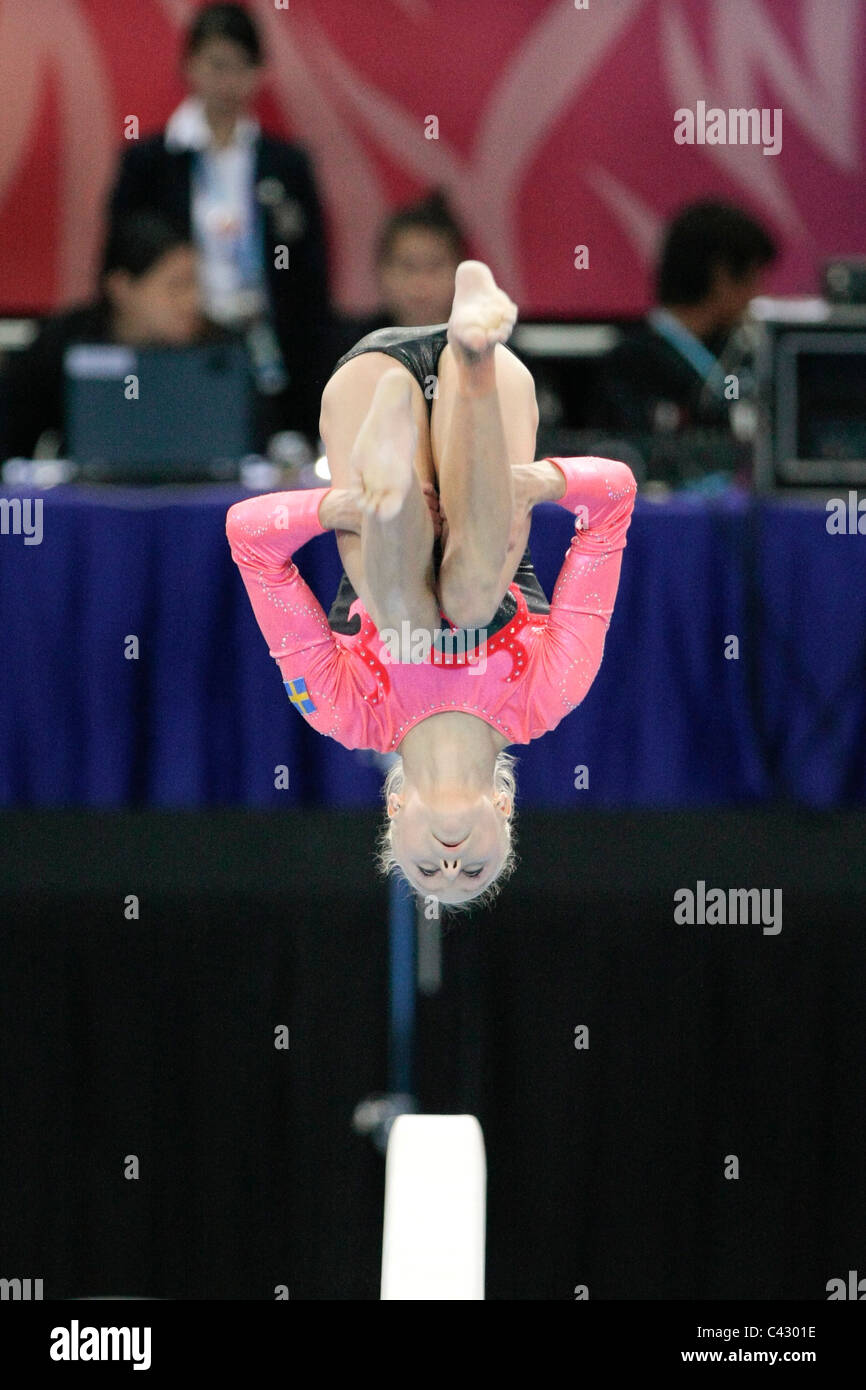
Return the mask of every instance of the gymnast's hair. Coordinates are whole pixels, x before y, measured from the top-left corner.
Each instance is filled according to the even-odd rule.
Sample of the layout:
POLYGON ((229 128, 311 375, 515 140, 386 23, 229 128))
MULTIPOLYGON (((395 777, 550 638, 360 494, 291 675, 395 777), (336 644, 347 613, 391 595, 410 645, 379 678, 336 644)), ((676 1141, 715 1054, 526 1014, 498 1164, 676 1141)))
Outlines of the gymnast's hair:
MULTIPOLYGON (((505 823, 507 850, 503 864, 498 874, 480 893, 464 902, 455 904, 441 903, 443 915, 471 912, 477 908, 489 906, 498 895, 503 885, 513 873, 517 865, 516 840, 514 832, 514 808, 516 792, 515 757, 503 749, 496 756, 493 775, 494 794, 507 794, 512 809, 505 823)), ((407 882, 394 853, 393 844, 393 821, 389 816, 381 830, 377 846, 377 867, 383 875, 396 874, 407 882)), ((398 756, 387 772, 382 790, 386 808, 391 793, 401 793, 404 783, 403 759, 398 756)), ((409 884, 413 891, 418 895, 414 885, 409 884)))

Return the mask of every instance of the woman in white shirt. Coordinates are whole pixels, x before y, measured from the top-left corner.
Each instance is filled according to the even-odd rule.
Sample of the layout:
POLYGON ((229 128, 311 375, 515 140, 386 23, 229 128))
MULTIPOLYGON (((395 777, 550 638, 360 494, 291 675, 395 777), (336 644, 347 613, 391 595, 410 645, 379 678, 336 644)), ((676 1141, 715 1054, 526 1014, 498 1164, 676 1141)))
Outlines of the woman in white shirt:
POLYGON ((268 402, 271 429, 298 429, 317 442, 319 399, 331 364, 328 359, 329 307, 326 246, 321 209, 309 156, 303 148, 265 133, 250 109, 261 80, 264 58, 259 32, 244 7, 234 4, 210 4, 199 11, 185 37, 183 69, 190 92, 159 134, 130 144, 124 152, 110 202, 111 216, 148 206, 170 218, 197 245, 204 310, 215 323, 246 332, 262 398, 268 402))

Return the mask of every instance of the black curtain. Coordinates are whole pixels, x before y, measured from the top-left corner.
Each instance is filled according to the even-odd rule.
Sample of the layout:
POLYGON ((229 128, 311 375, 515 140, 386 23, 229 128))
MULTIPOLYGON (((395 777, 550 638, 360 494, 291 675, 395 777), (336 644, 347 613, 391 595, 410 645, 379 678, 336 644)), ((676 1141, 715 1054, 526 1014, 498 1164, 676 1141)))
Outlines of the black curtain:
MULTIPOLYGON (((520 820, 521 866, 491 911, 443 926, 443 989, 419 1000, 417 1087, 423 1110, 477 1113, 488 1150, 488 1298, 569 1299, 584 1284, 591 1299, 826 1299, 826 1282, 862 1265, 866 1238, 864 1058, 864 816, 775 814, 527 815, 520 820), (782 888, 784 924, 776 937, 753 925, 675 925, 673 893, 700 878, 709 886, 782 888), (726 1156, 738 1157, 739 1179, 725 1179, 726 1156), (575 1049, 575 1028, 588 1028, 589 1048, 575 1049)), ((369 865, 376 819, 368 815, 82 815, 71 813, 6 815, 0 822, 3 923, 0 950, 3 1278, 43 1278, 46 1299, 129 1293, 176 1299, 272 1299, 283 1284, 293 1300, 378 1298, 384 1160, 350 1128, 356 1102, 386 1087, 386 892, 369 865), (278 1026, 291 1030, 288 1052, 273 1047, 278 1026), (139 895, 139 919, 124 916, 127 894, 139 895), (137 1181, 123 1176, 129 1154, 141 1164, 137 1181)))

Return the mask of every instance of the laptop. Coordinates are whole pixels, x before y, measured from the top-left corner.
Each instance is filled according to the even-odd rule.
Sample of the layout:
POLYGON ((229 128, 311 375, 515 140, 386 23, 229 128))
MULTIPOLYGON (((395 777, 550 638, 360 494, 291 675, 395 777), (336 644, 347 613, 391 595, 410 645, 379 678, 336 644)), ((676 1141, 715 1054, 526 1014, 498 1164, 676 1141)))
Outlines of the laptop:
POLYGON ((254 451, 254 385, 247 350, 241 341, 181 347, 130 347, 112 344, 74 344, 65 351, 64 380, 67 457, 77 465, 77 476, 88 481, 137 482, 188 482, 238 479, 241 461, 254 451))

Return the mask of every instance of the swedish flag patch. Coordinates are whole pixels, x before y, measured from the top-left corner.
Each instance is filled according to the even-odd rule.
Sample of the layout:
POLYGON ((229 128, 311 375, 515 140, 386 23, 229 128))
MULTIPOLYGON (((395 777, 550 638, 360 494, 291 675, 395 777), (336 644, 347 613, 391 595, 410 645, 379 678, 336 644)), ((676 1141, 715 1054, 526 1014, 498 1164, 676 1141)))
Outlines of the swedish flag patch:
POLYGON ((295 678, 297 679, 283 681, 290 701, 304 713, 309 714, 316 711, 316 707, 309 694, 304 678, 295 678))

